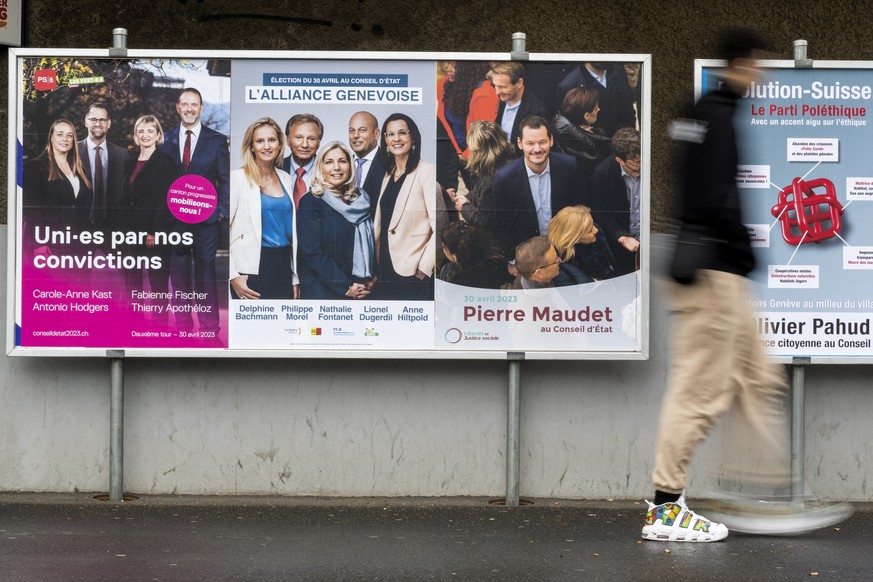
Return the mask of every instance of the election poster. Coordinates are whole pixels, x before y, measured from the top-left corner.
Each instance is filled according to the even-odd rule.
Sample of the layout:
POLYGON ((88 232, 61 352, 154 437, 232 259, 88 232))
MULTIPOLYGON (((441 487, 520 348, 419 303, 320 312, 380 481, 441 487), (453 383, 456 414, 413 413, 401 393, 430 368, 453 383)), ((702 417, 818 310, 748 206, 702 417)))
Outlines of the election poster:
POLYGON ((16 203, 17 216, 16 267, 16 344, 29 347, 227 348, 227 220, 229 199, 228 156, 230 62, 151 59, 80 59, 34 57, 19 59, 18 180, 16 203), (192 141, 180 129, 193 127, 192 141))
MULTIPOLYGON (((741 145, 737 181, 746 216, 745 220, 759 264, 752 276, 760 285, 753 306, 760 340, 770 354, 783 357, 844 358, 850 360, 873 355, 870 324, 873 313, 873 243, 873 180, 866 147, 873 138, 873 121, 870 117, 873 94, 869 63, 828 64, 807 69, 795 69, 790 61, 766 67, 763 78, 754 82, 738 106, 735 122, 741 145)), ((717 65, 700 66, 699 88, 710 87, 719 82, 717 65)))
POLYGON ((9 351, 37 355, 45 348, 77 350, 128 349, 159 353, 237 352, 286 355, 412 354, 428 358, 447 351, 488 357, 511 351, 567 354, 571 357, 646 357, 649 214, 648 56, 642 55, 515 62, 509 59, 383 58, 309 54, 306 58, 273 58, 269 53, 194 59, 144 55, 123 58, 23 55, 17 59, 21 92, 9 105, 17 126, 16 177, 12 190, 15 293, 9 351))

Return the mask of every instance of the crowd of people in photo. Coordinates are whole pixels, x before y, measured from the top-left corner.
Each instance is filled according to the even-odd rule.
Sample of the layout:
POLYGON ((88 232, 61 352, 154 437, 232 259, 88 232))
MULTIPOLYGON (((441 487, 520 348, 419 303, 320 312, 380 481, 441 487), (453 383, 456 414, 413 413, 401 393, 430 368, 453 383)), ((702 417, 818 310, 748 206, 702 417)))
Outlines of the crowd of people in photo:
POLYGON ((544 65, 524 65, 518 62, 453 62, 440 62, 437 169, 447 206, 455 211, 440 238, 447 266, 439 270, 440 279, 469 286, 470 272, 476 272, 476 286, 488 288, 527 288, 584 284, 632 273, 639 268, 640 224, 640 91, 638 63, 583 63, 568 69, 544 65), (480 266, 502 261, 507 268, 494 270, 480 266), (525 268, 528 258, 537 264, 532 272, 525 268), (531 251, 540 252, 533 261, 531 251))
MULTIPOLYGON (((640 206, 639 64, 586 63, 558 68, 551 64, 525 66, 518 62, 440 61, 437 86, 436 165, 422 159, 422 133, 417 122, 402 112, 379 119, 369 111, 356 111, 348 120, 348 140, 324 143, 324 122, 312 113, 293 114, 283 126, 268 116, 250 122, 240 145, 240 168, 230 171, 227 137, 201 124, 202 98, 196 88, 183 89, 176 106, 181 123, 165 134, 156 116, 145 114, 135 122, 131 145, 126 148, 109 142, 110 108, 105 102, 89 106, 85 118, 86 139, 78 142, 75 124, 62 118, 52 125, 44 152, 25 167, 25 203, 32 223, 147 233, 125 249, 161 259, 169 268, 125 272, 126 286, 164 293, 171 289, 196 290, 213 303, 217 297, 215 259, 220 225, 226 218, 229 230, 229 290, 235 299, 340 299, 433 300, 435 277, 455 284, 484 288, 526 288, 583 284, 628 274, 639 268, 640 206), (183 225, 169 213, 165 196, 174 179, 189 173, 204 175, 217 187, 219 202, 215 214, 202 224, 183 225), (156 245, 155 232, 194 230, 193 245, 156 245)), ((198 317, 201 329, 218 328, 218 318, 198 317)), ((36 253, 47 250, 32 240, 36 253)))

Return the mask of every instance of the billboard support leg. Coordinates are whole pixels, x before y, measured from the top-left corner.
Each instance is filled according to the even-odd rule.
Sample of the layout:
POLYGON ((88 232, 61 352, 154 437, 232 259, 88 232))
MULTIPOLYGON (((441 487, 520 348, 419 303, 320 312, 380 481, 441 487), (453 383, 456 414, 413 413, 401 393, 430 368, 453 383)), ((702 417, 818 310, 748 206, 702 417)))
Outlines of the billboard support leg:
POLYGON ((519 436, 520 432, 520 392, 521 364, 524 357, 524 352, 511 352, 507 354, 509 362, 508 371, 507 431, 506 436, 506 491, 505 502, 506 506, 519 506, 520 458, 519 436))
POLYGON ((804 462, 805 456, 804 437, 805 415, 805 367, 811 363, 810 358, 796 357, 792 360, 791 397, 791 497, 792 503, 802 505, 804 501, 805 487, 805 477, 804 462))
POLYGON ((123 376, 124 350, 109 350, 106 355, 110 358, 111 376, 110 425, 110 502, 123 502, 123 449, 124 387, 123 376))

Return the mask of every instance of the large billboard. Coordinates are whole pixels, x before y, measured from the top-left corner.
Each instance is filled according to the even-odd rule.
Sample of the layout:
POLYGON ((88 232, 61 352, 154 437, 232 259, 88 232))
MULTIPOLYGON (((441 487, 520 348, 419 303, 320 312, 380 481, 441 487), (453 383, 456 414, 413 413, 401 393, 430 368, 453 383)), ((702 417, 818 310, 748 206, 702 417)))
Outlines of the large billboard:
MULTIPOLYGON (((770 354, 787 359, 805 357, 831 362, 858 362, 873 355, 870 323, 873 318, 873 231, 873 177, 866 153, 873 136, 870 114, 873 101, 872 62, 815 62, 813 68, 795 68, 793 61, 767 61, 762 80, 754 82, 738 106, 735 121, 741 147, 737 177, 747 225, 759 263, 751 277, 761 285, 753 306, 761 342, 770 354)), ((698 93, 717 85, 721 62, 699 61, 696 68, 698 93)))
POLYGON ((7 352, 18 354, 92 354, 115 348, 142 355, 263 355, 315 357, 506 357, 506 352, 523 352, 534 358, 643 358, 647 356, 650 61, 647 55, 540 55, 519 63, 506 55, 255 53, 169 57, 146 52, 113 59, 96 51, 66 55, 29 50, 13 51, 9 66, 20 75, 9 106, 15 141, 10 157, 10 310, 7 352))

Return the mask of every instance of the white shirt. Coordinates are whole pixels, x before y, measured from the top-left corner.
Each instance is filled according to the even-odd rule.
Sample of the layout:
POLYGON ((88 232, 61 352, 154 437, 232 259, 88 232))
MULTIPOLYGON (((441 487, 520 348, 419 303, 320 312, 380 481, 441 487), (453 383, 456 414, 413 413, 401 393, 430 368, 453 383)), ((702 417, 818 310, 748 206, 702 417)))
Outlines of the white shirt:
MULTIPOLYGON (((378 147, 376 147, 362 158, 366 160, 361 167, 360 176, 359 182, 362 188, 367 178, 374 159, 378 151, 378 147)), ((356 155, 355 158, 355 163, 357 166, 357 160, 361 158, 361 157, 356 155)), ((292 163, 293 166, 293 160, 292 163)))
POLYGON ((507 136, 508 140, 512 145, 512 129, 522 100, 521 99, 514 105, 506 103, 500 124, 507 136))
POLYGON ((312 178, 312 170, 316 156, 314 154, 307 163, 303 166, 298 165, 292 154, 290 157, 290 163, 289 172, 292 178, 292 187, 296 180, 296 170, 301 167, 305 170, 302 178, 308 192, 309 191, 312 178))
POLYGON ((533 201, 536 208, 538 224, 539 234, 545 236, 548 232, 548 225, 552 217, 551 196, 550 162, 548 162, 545 170, 540 174, 536 174, 525 164, 526 169, 533 201))
MULTIPOLYGON (((92 179, 92 182, 94 178, 94 170, 96 166, 96 147, 99 147, 89 138, 86 139, 86 145, 87 149, 92 179)), ((103 172, 103 184, 106 184, 108 179, 108 155, 107 142, 104 140, 99 146, 101 149, 100 153, 103 172)))
MULTIPOLYGON (((191 137, 190 154, 192 158, 195 150, 198 139, 202 129, 202 125, 199 121, 195 127, 189 128, 192 132, 191 137)), ((180 126, 179 131, 179 150, 180 160, 184 160, 184 152, 188 129, 183 126, 180 126)))
POLYGON ((604 69, 602 76, 599 76, 586 67, 585 67, 589 74, 595 79, 596 79, 599 84, 605 88, 607 87, 606 71, 604 69))

